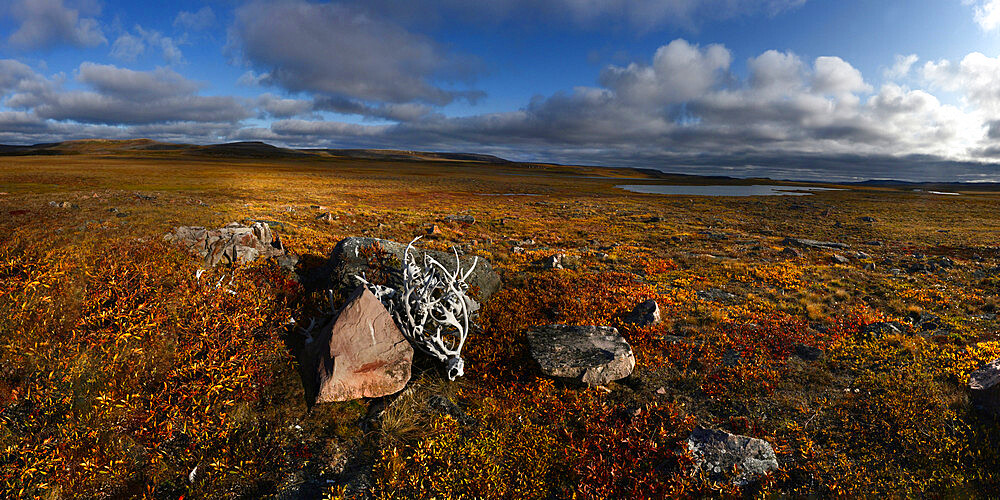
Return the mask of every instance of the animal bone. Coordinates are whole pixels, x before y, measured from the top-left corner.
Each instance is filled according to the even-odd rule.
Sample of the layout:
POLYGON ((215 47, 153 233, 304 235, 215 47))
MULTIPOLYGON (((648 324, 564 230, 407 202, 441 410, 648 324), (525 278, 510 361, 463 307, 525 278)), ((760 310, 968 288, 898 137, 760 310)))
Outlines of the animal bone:
POLYGON ((416 347, 445 363, 449 381, 464 374, 464 362, 461 357, 461 351, 470 329, 470 315, 478 305, 467 294, 469 287, 466 281, 475 268, 479 258, 474 259, 471 267, 462 274, 459 256, 455 253, 456 264, 454 272, 449 272, 446 267, 428 254, 424 254, 422 267, 412 252, 418 237, 409 243, 405 251, 402 266, 403 281, 400 290, 371 283, 361 276, 356 276, 383 304, 393 317, 400 329, 416 347))

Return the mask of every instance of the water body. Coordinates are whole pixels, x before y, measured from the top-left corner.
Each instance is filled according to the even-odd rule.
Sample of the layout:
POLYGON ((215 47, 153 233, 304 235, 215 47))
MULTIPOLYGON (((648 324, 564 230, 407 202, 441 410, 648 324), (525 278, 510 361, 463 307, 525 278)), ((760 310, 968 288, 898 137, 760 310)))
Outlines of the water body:
POLYGON ((735 197, 758 196, 807 196, 819 191, 840 191, 845 189, 813 187, 770 185, 664 185, 646 184, 644 185, 617 185, 616 187, 631 192, 647 194, 685 195, 700 196, 730 196, 735 197))

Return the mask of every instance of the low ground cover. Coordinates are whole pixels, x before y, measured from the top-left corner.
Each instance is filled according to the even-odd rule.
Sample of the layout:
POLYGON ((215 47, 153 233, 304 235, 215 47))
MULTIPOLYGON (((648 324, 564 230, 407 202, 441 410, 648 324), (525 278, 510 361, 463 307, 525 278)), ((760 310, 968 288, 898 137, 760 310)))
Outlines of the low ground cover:
POLYGON ((339 496, 370 489, 376 498, 604 498, 758 494, 845 496, 988 496, 1000 486, 998 423, 973 408, 963 387, 972 369, 1000 356, 997 331, 999 196, 990 192, 951 198, 889 189, 857 189, 797 198, 700 198, 623 194, 614 181, 564 176, 601 173, 596 169, 531 168, 455 163, 192 159, 81 155, 50 157, 5 157, 0 167, 0 397, 0 487, 7 496, 48 498, 145 496, 155 498, 282 495, 339 496), (432 362, 417 361, 410 388, 394 402, 367 400, 308 406, 293 352, 303 325, 329 308, 315 274, 340 238, 364 235, 405 241, 424 234, 427 248, 458 248, 491 260, 504 279, 503 288, 481 309, 480 327, 467 341, 465 377, 449 384, 432 362), (619 327, 637 354, 635 374, 605 388, 576 388, 541 377, 527 353, 526 329, 551 322, 619 327), (291 276, 271 261, 198 272, 198 261, 161 238, 177 225, 221 226, 235 220, 266 220, 300 260, 303 277, 291 276), (773 444, 782 469, 747 488, 712 482, 696 474, 682 443, 696 425, 762 438, 773 444), (800 249, 797 256, 783 251, 785 235, 848 243, 847 264, 834 263, 831 251, 800 249), (648 298, 657 300, 665 321, 643 328, 624 324, 623 315, 648 298), (864 327, 878 321, 897 321, 908 327, 903 334, 873 335, 864 327), (462 413, 436 410, 426 402, 438 397, 455 403, 462 413), (548 269, 539 262, 563 253, 564 269, 548 269), (474 224, 444 219, 453 214, 474 215, 474 224), (507 192, 539 196, 482 196, 507 192))

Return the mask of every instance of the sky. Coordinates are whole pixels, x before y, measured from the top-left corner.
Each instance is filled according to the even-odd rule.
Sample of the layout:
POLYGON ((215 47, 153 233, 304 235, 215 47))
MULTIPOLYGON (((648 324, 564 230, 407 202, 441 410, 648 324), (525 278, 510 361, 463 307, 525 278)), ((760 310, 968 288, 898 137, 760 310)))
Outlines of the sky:
POLYGON ((27 144, 89 138, 143 138, 195 144, 249 141, 304 148, 375 148, 485 153, 513 160, 649 168, 681 173, 812 180, 865 180, 1000 181, 1000 0, 550 0, 264 1, 227 0, 155 2, 104 0, 0 0, 0 144, 27 144))

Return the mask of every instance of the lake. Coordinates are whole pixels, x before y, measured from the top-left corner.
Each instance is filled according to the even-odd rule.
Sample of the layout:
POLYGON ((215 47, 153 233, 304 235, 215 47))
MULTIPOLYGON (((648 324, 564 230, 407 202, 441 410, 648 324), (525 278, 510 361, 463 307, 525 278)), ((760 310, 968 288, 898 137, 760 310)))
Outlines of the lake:
POLYGON ((806 196, 818 191, 840 191, 845 189, 813 187, 770 185, 665 185, 645 184, 643 185, 617 185, 616 187, 632 192, 647 194, 685 195, 702 196, 731 196, 735 197, 756 196, 806 196))

